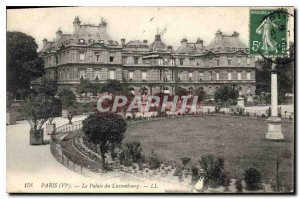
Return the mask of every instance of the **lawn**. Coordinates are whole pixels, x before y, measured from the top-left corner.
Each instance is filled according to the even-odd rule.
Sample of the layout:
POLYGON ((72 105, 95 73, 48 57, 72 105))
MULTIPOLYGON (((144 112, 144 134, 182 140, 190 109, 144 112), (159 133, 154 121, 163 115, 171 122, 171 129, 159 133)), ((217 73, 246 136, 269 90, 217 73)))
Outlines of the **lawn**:
POLYGON ((278 157, 281 161, 280 168, 280 176, 284 186, 289 188, 293 186, 293 148, 294 144, 293 133, 293 123, 282 123, 282 130, 285 137, 285 141, 272 141, 264 139, 267 131, 267 124, 265 120, 258 120, 246 118, 221 117, 211 116, 204 116, 202 117, 190 117, 175 119, 164 120, 133 125, 128 127, 124 141, 141 141, 144 153, 147 154, 152 150, 159 155, 162 160, 176 162, 180 163, 180 158, 187 156, 192 158, 194 164, 199 166, 198 160, 204 155, 211 155, 223 157, 225 161, 225 169, 234 177, 240 177, 245 169, 252 167, 259 169, 262 173, 263 181, 270 183, 270 180, 276 178, 276 160, 278 157))

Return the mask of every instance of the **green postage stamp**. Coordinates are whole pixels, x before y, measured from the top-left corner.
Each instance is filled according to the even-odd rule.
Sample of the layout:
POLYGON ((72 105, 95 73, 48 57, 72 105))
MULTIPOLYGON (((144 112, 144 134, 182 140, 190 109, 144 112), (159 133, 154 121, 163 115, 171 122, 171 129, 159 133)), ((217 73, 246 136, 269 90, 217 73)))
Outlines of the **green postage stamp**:
POLYGON ((250 12, 250 55, 254 56, 261 55, 266 57, 275 56, 287 56, 287 27, 288 13, 283 9, 251 9, 250 12))

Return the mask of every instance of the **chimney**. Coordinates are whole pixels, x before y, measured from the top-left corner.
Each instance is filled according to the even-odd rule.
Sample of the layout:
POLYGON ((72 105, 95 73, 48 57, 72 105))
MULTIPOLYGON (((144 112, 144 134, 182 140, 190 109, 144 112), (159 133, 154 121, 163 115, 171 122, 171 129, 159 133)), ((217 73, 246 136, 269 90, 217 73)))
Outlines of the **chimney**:
POLYGON ((198 37, 195 44, 196 44, 196 48, 200 48, 199 49, 203 48, 203 40, 202 40, 198 37))
POLYGON ((125 40, 126 42, 125 38, 122 38, 121 41, 122 46, 125 46, 125 40))
POLYGON ((147 44, 148 41, 147 40, 143 40, 143 43, 146 44, 147 44))
POLYGON ((56 41, 57 41, 61 38, 62 34, 62 32, 60 28, 56 31, 56 41))
POLYGON ((76 16, 73 22, 73 35, 75 35, 78 31, 80 27, 81 23, 81 21, 80 21, 78 16, 76 16))
POLYGON ((101 21, 99 25, 100 30, 104 31, 105 32, 106 32, 107 22, 103 19, 105 18, 101 17, 101 21))
POLYGON ((216 40, 215 41, 217 45, 222 39, 223 34, 221 30, 219 28, 218 30, 215 34, 216 40))
POLYGON ((156 34, 155 37, 155 41, 161 41, 161 35, 160 34, 156 34))
POLYGON ((187 41, 189 41, 185 38, 184 37, 181 41, 181 44, 187 44, 187 41))
POLYGON ((47 43, 48 41, 45 37, 43 40, 43 45, 44 47, 47 43))
POLYGON ((167 50, 170 52, 172 52, 172 48, 173 50, 172 46, 167 46, 167 50))
POLYGON ((239 37, 239 33, 236 31, 234 31, 232 35, 234 37, 239 37))

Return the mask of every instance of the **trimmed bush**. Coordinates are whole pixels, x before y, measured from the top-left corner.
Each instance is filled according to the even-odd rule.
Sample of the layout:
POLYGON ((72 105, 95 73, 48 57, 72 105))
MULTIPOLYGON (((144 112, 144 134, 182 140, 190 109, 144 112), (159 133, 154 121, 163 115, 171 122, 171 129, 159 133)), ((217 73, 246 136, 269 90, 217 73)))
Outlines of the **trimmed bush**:
POLYGON ((255 168, 251 168, 246 170, 245 169, 244 178, 246 185, 246 189, 249 190, 256 190, 260 189, 261 176, 260 172, 256 169, 255 168))

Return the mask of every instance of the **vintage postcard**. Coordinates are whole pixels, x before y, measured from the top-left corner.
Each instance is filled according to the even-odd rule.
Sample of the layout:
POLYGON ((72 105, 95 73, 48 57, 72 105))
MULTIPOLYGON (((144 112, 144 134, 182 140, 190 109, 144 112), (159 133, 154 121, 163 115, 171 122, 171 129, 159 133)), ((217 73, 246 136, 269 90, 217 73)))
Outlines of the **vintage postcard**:
POLYGON ((6 58, 6 106, 6 145, 7 175, 6 184, 8 193, 218 193, 260 193, 295 193, 295 183, 294 80, 294 19, 294 7, 71 7, 21 8, 7 7, 6 58))

